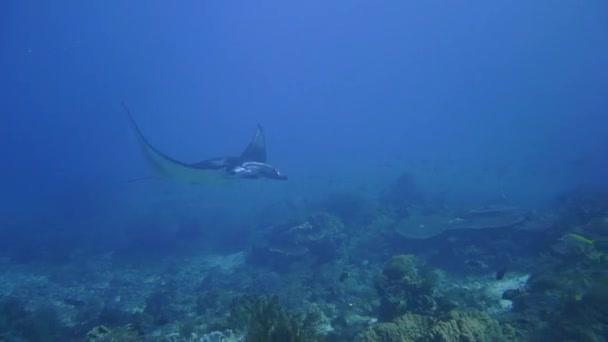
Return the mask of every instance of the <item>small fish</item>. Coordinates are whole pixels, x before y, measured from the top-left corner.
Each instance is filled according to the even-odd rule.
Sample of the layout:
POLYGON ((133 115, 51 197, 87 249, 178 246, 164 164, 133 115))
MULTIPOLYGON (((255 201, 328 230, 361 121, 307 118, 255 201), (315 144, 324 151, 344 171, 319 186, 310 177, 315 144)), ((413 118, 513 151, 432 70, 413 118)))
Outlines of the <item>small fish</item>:
POLYGON ((504 277, 506 273, 507 269, 506 267, 503 267, 497 271, 495 277, 496 280, 502 280, 504 277))
POLYGON ((604 257, 604 253, 608 247, 608 240, 597 240, 591 239, 576 233, 568 233, 561 237, 552 247, 553 251, 559 254, 564 255, 573 254, 578 255, 582 255, 599 262, 604 257))
POLYGON ((340 275, 339 277, 339 281, 342 282, 343 282, 349 277, 349 273, 347 271, 343 271, 340 275))
POLYGON ((561 237, 560 240, 580 246, 593 246, 595 242, 594 240, 585 237, 579 234, 574 233, 570 233, 561 237))

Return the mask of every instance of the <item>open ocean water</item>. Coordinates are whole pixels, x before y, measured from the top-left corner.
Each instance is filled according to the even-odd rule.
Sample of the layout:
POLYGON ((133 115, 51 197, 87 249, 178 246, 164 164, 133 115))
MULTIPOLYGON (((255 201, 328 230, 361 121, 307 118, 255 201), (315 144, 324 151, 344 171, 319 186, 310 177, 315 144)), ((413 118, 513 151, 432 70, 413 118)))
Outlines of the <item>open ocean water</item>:
POLYGON ((0 342, 45 341, 188 341, 192 342, 407 341, 608 341, 608 3, 604 1, 467 1, 334 2, 236 1, 6 1, 0 6, 0 342))

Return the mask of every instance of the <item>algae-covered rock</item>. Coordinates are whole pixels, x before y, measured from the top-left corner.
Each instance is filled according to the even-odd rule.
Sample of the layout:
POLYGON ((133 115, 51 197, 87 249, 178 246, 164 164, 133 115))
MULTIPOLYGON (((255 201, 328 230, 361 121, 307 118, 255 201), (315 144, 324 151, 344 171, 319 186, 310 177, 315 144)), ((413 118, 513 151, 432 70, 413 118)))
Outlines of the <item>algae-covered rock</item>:
POLYGON ((416 260, 415 256, 411 255, 396 255, 390 258, 385 265, 383 270, 383 274, 387 277, 389 281, 394 281, 405 282, 411 284, 415 284, 420 282, 416 260))
POLYGON ((356 338, 356 342, 388 342, 393 341, 416 342, 471 342, 518 341, 517 331, 508 325, 504 325, 493 319, 485 313, 477 311, 465 312, 453 311, 444 318, 437 319, 430 316, 411 314, 404 315, 392 322, 378 324, 356 338))
POLYGON ((503 325, 493 319, 486 313, 477 311, 466 312, 452 311, 446 319, 442 319, 436 322, 429 333, 429 341, 438 342, 446 342, 457 341, 462 342, 507 341, 517 341, 517 333, 510 325, 503 325))
POLYGON ((383 323, 378 324, 365 332, 356 339, 357 342, 377 342, 402 341, 406 342, 423 341, 428 332, 431 328, 433 323, 431 317, 415 314, 407 314, 400 317, 393 322, 383 323))

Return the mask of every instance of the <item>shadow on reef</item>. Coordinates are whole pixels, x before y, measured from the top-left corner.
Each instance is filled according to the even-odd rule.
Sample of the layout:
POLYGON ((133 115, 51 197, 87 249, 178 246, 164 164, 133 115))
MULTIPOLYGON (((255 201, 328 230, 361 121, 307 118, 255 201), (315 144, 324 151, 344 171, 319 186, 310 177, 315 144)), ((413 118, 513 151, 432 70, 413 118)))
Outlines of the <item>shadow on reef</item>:
POLYGON ((135 219, 116 237, 114 244, 115 256, 124 260, 135 259, 198 254, 202 249, 212 253, 232 253, 244 249, 251 237, 251 231, 243 228, 242 223, 233 219, 230 215, 223 213, 169 211, 164 213, 155 213, 135 219))
POLYGON ((50 307, 44 307, 31 311, 26 309, 24 303, 16 298, 8 297, 0 300, 0 341, 65 341, 66 336, 69 336, 69 330, 60 322, 55 310, 50 307))
POLYGON ((0 258, 9 258, 11 262, 23 264, 67 265, 80 260, 108 253, 125 261, 137 261, 162 257, 198 253, 203 250, 214 253, 232 253, 245 249, 250 242, 253 231, 239 219, 229 213, 206 210, 199 210, 164 203, 141 212, 119 212, 124 208, 115 208, 118 213, 108 214, 101 209, 97 216, 87 217, 63 217, 58 214, 38 213, 35 207, 27 217, 16 217, 4 222, 0 235, 0 258))

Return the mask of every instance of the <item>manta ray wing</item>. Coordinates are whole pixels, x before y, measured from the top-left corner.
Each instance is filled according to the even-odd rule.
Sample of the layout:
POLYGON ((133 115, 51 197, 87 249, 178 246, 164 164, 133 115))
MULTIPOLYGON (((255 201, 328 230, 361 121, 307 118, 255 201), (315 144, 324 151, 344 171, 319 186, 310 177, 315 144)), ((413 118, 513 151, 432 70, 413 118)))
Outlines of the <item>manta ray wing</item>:
POLYGON ((145 137, 137 125, 126 105, 123 102, 123 107, 127 113, 130 123, 145 158, 152 171, 156 176, 168 179, 177 180, 195 184, 212 183, 219 181, 233 179, 229 175, 222 170, 215 168, 198 167, 194 164, 185 163, 170 157, 160 151, 151 144, 145 137))
POLYGON ((255 135, 246 148, 241 154, 239 158, 241 162, 249 162, 247 161, 266 163, 266 159, 267 160, 265 135, 262 127, 258 123, 258 126, 255 135))

